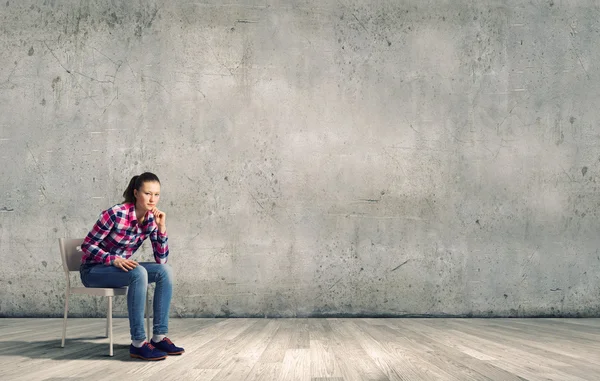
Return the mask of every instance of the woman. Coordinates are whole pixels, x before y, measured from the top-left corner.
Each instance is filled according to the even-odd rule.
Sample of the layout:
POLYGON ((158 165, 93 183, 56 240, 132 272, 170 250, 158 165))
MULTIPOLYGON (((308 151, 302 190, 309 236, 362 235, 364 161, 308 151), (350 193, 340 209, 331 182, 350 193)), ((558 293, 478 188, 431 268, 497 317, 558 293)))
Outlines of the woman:
POLYGON ((167 337, 169 312, 172 293, 172 271, 170 266, 166 264, 169 252, 167 242, 166 215, 156 207, 160 197, 160 181, 156 175, 146 172, 131 179, 124 193, 124 202, 102 212, 98 220, 81 245, 83 253, 80 273, 83 284, 87 287, 128 287, 127 302, 131 336, 130 357, 146 360, 163 360, 168 355, 179 355, 185 352, 183 348, 175 346, 167 337), (144 327, 144 309, 148 282, 156 282, 153 307, 154 307, 153 336, 148 344, 144 327), (148 236, 151 241, 156 263, 146 262, 138 263, 130 258, 148 236))

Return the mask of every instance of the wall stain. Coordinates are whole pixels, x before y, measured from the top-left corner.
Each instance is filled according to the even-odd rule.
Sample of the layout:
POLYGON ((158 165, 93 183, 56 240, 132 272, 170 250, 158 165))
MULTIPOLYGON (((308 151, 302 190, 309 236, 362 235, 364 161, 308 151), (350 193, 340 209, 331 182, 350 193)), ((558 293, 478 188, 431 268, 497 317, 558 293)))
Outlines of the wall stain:
POLYGON ((61 80, 60 76, 57 76, 54 80, 53 78, 52 85, 52 89, 55 90, 56 90, 56 86, 61 80))
POLYGON ((114 28, 115 26, 115 25, 120 23, 118 18, 115 12, 111 12, 113 13, 109 14, 107 19, 106 22, 107 23, 109 27, 114 28))

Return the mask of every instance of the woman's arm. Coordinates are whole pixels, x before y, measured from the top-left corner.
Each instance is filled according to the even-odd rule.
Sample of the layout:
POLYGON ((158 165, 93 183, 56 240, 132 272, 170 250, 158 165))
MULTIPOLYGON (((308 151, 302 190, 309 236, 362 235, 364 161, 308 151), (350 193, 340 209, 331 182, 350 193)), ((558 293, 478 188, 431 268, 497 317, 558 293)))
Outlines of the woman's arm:
POLYGON ((153 208, 152 213, 153 213, 156 227, 150 235, 150 239, 152 244, 155 262, 162 264, 167 262, 167 258, 169 254, 168 243, 168 238, 166 230, 166 214, 156 208, 153 208))
POLYGON ((111 208, 101 213, 100 217, 91 230, 87 235, 82 243, 81 248, 90 262, 101 263, 108 266, 112 265, 117 256, 112 255, 101 248, 100 244, 110 233, 114 226, 114 213, 111 213, 111 208))
POLYGON ((166 231, 164 233, 160 233, 158 229, 156 229, 150 234, 150 238, 152 245, 154 254, 155 262, 158 263, 163 264, 167 262, 167 258, 169 254, 168 241, 168 237, 166 231))

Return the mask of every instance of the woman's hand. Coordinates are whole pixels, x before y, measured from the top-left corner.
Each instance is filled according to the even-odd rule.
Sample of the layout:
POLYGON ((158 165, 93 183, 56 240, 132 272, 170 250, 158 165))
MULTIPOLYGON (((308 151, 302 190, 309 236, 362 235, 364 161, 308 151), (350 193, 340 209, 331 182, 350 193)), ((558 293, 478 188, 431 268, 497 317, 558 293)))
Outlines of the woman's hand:
POLYGON ((133 270, 139 264, 136 261, 118 257, 120 258, 116 258, 113 262, 113 266, 114 266, 121 269, 126 272, 130 271, 128 270, 133 270))
POLYGON ((160 232, 162 233, 166 232, 166 214, 155 207, 151 210, 155 218, 155 221, 157 225, 160 232))

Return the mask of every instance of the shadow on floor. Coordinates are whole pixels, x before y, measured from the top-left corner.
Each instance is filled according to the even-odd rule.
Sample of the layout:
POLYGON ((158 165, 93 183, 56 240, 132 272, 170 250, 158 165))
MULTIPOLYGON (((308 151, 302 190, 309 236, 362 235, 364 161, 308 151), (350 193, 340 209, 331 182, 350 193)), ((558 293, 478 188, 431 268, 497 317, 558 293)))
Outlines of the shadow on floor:
POLYGON ((109 357, 109 345, 107 337, 92 337, 88 338, 74 338, 65 340, 65 347, 61 349, 61 339, 41 341, 2 341, 3 349, 0 353, 0 357, 9 356, 16 356, 34 359, 73 360, 81 359, 90 360, 131 361, 140 361, 129 357, 129 344, 113 343, 113 357, 109 357))

